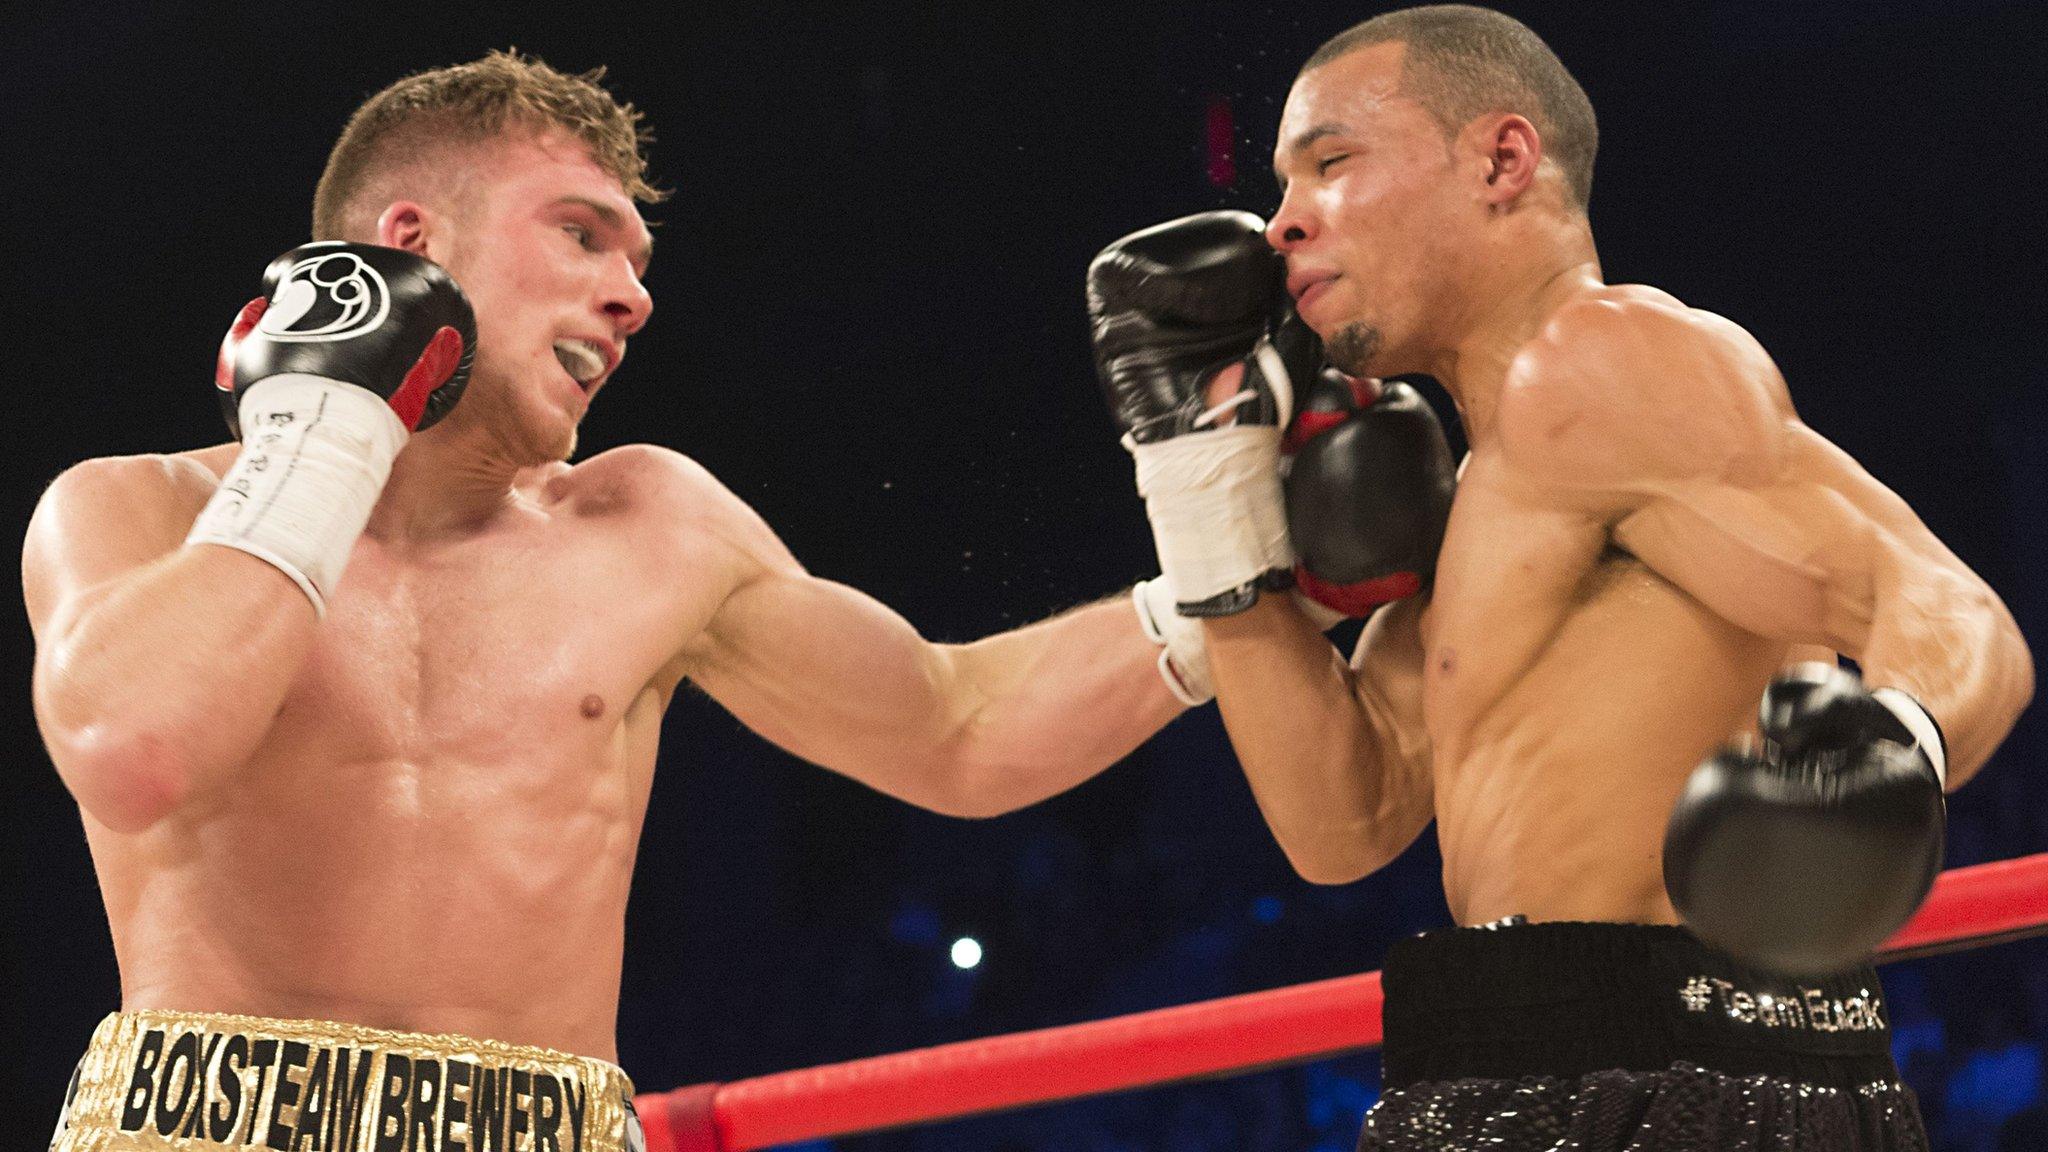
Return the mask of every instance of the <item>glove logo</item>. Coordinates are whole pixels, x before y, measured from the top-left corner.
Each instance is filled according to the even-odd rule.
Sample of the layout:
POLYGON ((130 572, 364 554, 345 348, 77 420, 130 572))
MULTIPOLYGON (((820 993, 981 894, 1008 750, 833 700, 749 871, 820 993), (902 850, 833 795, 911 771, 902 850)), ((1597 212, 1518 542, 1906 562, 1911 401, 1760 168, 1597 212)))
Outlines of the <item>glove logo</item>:
POLYGON ((330 252, 308 257, 294 264, 279 284, 256 329, 272 340, 284 342, 325 342, 349 339, 377 329, 389 311, 389 289, 379 273, 352 252, 330 252))

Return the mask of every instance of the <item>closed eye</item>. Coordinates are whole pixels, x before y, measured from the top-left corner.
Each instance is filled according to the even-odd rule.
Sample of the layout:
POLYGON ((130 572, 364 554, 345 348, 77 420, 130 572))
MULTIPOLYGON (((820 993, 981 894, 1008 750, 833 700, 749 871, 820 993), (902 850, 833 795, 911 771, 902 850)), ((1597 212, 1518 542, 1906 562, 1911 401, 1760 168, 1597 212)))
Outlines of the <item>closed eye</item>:
POLYGON ((1325 157, 1319 160, 1316 165, 1316 169, 1319 175, 1325 173, 1335 164, 1350 158, 1352 154, 1344 153, 1325 157))

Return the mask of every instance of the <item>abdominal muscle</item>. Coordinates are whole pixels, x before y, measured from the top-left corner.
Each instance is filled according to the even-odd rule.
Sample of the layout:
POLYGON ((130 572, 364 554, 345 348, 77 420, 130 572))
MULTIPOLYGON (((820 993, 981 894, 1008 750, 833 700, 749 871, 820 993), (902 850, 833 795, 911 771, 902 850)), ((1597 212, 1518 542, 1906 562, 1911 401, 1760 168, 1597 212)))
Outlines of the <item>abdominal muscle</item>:
MULTIPOLYGON (((520 595, 511 575, 460 574, 475 596, 418 608, 386 569, 360 555, 350 578, 370 591, 337 600, 317 646, 256 757, 223 786, 140 834, 120 834, 86 821, 122 975, 123 1007, 330 1020, 405 1031, 448 1032, 613 1059, 626 901, 669 684, 649 684, 632 637, 658 631, 625 607, 593 622, 563 596, 520 595)), ((528 566, 517 577, 547 587, 528 566)))
POLYGON ((640 807, 611 786, 575 790, 530 787, 546 776, 591 780, 593 769, 442 761, 428 764, 385 762, 320 765, 334 789, 243 788, 211 805, 121 844, 95 845, 122 975, 124 1006, 338 1021, 409 1031, 458 1033, 612 1059, 625 904, 640 807))
MULTIPOLYGON (((1434 788, 1447 898, 1456 923, 1472 926, 1518 915, 1530 919, 1669 924, 1678 922, 1662 883, 1661 851, 1666 822, 1689 773, 1713 749, 1752 726, 1758 695, 1786 656, 1786 646, 1735 628, 1625 554, 1610 553, 1565 612, 1552 640, 1465 733, 1437 733, 1434 788)), ((1424 704, 1434 717, 1443 713, 1434 697, 1424 704)), ((1432 695, 1455 688, 1433 684, 1432 695)))

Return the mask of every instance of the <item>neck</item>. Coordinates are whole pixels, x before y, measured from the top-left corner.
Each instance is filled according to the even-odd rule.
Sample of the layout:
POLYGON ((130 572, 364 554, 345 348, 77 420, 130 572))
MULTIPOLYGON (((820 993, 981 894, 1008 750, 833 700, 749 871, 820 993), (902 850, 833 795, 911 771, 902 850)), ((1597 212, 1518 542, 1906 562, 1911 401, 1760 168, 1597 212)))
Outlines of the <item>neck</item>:
POLYGON ((391 545, 419 544, 476 530, 517 502, 516 479, 524 467, 474 425, 457 424, 452 419, 411 439, 397 457, 364 535, 391 545))
POLYGON ((1476 282, 1469 282, 1464 296, 1472 304, 1430 370, 1455 401, 1469 438, 1475 442, 1489 435, 1500 391, 1513 359, 1565 302, 1604 281, 1590 230, 1583 216, 1528 225, 1478 254, 1476 282))

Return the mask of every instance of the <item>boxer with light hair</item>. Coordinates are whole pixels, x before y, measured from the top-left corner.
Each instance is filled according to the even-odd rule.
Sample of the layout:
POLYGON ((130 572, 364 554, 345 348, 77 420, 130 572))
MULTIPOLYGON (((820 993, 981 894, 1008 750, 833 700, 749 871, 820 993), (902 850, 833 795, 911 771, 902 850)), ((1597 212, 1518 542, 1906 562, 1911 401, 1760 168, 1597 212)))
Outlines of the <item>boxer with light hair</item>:
POLYGON ((968 645, 935 644, 867 595, 807 572, 756 514, 691 459, 664 448, 631 445, 570 465, 579 421, 617 371, 653 304, 642 282, 651 254, 640 117, 597 83, 510 53, 406 78, 368 100, 347 127, 316 193, 314 242, 281 256, 229 330, 214 380, 237 443, 160 455, 90 460, 65 472, 42 497, 23 550, 24 595, 38 642, 33 704, 52 760, 80 806, 120 963, 121 1009, 100 1026, 74 1079, 58 1150, 232 1146, 615 1150, 638 1145, 629 1084, 613 1062, 626 900, 665 707, 687 680, 781 747, 914 805, 971 818, 1032 804, 1098 773, 1180 712, 1126 596, 968 645))

